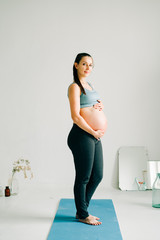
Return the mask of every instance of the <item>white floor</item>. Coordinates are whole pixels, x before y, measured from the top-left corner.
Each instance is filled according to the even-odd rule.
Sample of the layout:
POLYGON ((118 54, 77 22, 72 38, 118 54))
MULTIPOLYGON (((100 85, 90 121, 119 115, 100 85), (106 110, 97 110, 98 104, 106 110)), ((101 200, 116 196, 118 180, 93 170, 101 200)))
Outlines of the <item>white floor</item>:
MULTIPOLYGON (((51 185, 45 184, 30 184, 21 189, 19 195, 8 197, 0 197, 0 240, 46 240, 59 203, 60 198, 73 198, 72 189, 63 189, 55 188, 51 185)), ((102 190, 98 188, 93 198, 99 198, 112 199, 115 207, 116 213, 118 218, 123 240, 160 240, 160 209, 156 209, 151 207, 152 197, 152 191, 123 191, 112 189, 114 190, 102 190)))

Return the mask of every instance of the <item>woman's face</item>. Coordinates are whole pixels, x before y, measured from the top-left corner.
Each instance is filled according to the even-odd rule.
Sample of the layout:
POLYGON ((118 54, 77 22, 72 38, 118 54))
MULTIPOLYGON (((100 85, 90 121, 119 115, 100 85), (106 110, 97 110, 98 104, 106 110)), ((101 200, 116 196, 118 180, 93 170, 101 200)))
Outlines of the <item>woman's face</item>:
POLYGON ((75 62, 75 66, 78 72, 78 76, 81 77, 87 77, 89 75, 93 68, 93 61, 91 57, 87 56, 83 57, 82 58, 79 63, 80 64, 76 63, 75 62))

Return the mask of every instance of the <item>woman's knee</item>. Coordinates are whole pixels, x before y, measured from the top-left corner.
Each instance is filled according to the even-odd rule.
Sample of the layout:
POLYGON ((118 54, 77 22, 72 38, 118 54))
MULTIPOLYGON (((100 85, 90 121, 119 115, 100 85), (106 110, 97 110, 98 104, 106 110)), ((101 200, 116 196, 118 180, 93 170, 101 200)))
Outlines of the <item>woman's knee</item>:
POLYGON ((94 176, 93 181, 99 184, 102 180, 103 178, 103 172, 100 172, 98 173, 94 176))
POLYGON ((90 177, 88 176, 83 177, 79 176, 77 176, 75 181, 77 184, 81 184, 84 185, 88 184, 90 177))
POLYGON ((103 177, 103 173, 99 174, 97 177, 97 181, 100 183, 102 181, 103 177))

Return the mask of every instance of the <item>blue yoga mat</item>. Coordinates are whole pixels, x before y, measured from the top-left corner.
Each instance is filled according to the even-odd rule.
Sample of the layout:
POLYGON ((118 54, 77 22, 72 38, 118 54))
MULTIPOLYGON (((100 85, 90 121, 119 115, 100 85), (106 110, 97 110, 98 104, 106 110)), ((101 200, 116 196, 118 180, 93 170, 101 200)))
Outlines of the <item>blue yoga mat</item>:
POLYGON ((49 233, 47 240, 122 240, 122 238, 118 222, 113 204, 112 199, 92 199, 90 203, 89 209, 89 213, 95 216, 98 216, 102 222, 102 224, 98 226, 94 226, 82 223, 77 220, 75 216, 76 211, 74 201, 73 199, 61 199, 59 205, 57 212, 49 233))

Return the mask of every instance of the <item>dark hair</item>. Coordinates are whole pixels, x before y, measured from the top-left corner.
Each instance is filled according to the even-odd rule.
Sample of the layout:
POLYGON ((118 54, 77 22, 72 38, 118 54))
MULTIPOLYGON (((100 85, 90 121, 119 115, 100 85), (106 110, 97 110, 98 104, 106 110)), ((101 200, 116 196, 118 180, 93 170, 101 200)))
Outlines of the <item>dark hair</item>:
MULTIPOLYGON (((76 67, 75 68, 75 64, 73 66, 73 72, 74 82, 77 83, 81 90, 83 94, 86 94, 85 90, 82 85, 79 79, 76 67)), ((87 56, 92 58, 91 55, 90 55, 87 53, 79 53, 76 57, 75 61, 73 62, 76 63, 78 63, 79 65, 79 63, 83 57, 87 56)))

